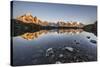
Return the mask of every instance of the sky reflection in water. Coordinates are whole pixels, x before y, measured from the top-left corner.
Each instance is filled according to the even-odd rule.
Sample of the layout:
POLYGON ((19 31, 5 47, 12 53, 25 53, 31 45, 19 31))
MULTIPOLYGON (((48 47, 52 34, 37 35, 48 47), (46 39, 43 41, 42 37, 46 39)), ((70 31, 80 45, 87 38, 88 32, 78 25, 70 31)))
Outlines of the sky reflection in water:
MULTIPOLYGON (((84 31, 80 29, 73 30, 75 29, 58 30, 54 29, 56 30, 43 30, 36 32, 30 33, 26 33, 20 36, 14 37, 13 38, 13 53, 14 57, 13 55, 14 64, 17 65, 21 65, 36 64, 45 64, 55 63, 61 62, 61 60, 57 59, 57 61, 51 60, 49 59, 53 56, 57 54, 58 55, 62 53, 61 51, 63 51, 58 49, 64 49, 62 48, 68 47, 66 48, 71 47, 68 49, 74 49, 80 52, 78 54, 82 55, 87 56, 92 60, 96 60, 96 47, 97 49, 96 43, 93 43, 89 41, 92 40, 96 41, 97 39, 97 38, 93 33, 89 33, 84 31), (51 56, 47 57, 46 56, 46 51, 50 49, 52 49, 52 53, 55 49, 56 51, 58 50, 58 53, 56 52, 57 53, 51 56), (89 37, 91 38, 86 38, 89 37)), ((70 62, 69 60, 68 62, 70 62)), ((73 62, 72 60, 71 62, 73 62)))

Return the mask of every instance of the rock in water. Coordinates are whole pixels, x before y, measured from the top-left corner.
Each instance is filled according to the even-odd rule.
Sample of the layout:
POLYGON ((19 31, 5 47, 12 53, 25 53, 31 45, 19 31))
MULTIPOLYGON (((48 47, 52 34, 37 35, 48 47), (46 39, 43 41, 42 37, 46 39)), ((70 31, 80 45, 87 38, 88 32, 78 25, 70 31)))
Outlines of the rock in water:
POLYGON ((74 49, 71 47, 65 47, 65 49, 72 52, 74 49))
POLYGON ((54 49, 52 48, 48 48, 47 51, 48 53, 48 51, 52 51, 54 49))
POLYGON ((76 44, 81 44, 78 42, 76 42, 76 44))
POLYGON ((46 56, 49 56, 54 54, 53 48, 48 48, 46 52, 46 56))
POLYGON ((63 54, 59 54, 59 57, 63 57, 64 55, 63 54))
POLYGON ((88 39, 90 39, 90 36, 87 36, 88 39))
POLYGON ((95 44, 98 43, 94 40, 91 40, 89 41, 95 44))

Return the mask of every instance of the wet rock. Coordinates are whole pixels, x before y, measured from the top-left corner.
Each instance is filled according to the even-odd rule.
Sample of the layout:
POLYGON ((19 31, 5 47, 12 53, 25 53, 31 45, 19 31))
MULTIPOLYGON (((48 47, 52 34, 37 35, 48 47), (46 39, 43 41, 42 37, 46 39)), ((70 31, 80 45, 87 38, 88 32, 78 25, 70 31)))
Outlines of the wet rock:
POLYGON ((46 56, 52 56, 50 55, 55 56, 53 55, 54 53, 53 48, 48 48, 46 52, 46 56))
POLYGON ((88 58, 90 57, 83 54, 81 54, 79 49, 74 48, 70 47, 66 46, 68 47, 64 46, 63 48, 50 48, 46 50, 46 58, 48 59, 49 63, 57 63, 55 64, 66 63, 77 62, 90 61, 92 59, 94 58, 88 58))
POLYGON ((90 40, 90 42, 96 44, 97 42, 98 41, 92 40, 90 40))
POLYGON ((74 49, 71 47, 65 47, 64 49, 70 51, 71 53, 74 49))
POLYGON ((47 51, 49 51, 53 50, 53 48, 48 48, 47 51))

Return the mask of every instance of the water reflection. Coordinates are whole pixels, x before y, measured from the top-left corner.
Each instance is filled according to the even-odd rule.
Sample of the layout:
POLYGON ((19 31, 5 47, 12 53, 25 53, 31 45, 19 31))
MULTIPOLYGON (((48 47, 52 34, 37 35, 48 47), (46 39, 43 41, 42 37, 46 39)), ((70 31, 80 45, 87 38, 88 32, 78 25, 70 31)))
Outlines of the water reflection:
POLYGON ((35 39, 44 34, 48 33, 48 31, 46 30, 41 30, 41 31, 30 33, 26 33, 20 36, 23 38, 27 40, 31 40, 35 39))
POLYGON ((78 34, 84 31, 82 30, 84 29, 56 29, 54 30, 42 30, 35 32, 31 33, 27 32, 29 33, 23 33, 25 34, 21 35, 21 37, 27 40, 32 40, 37 38, 42 35, 44 35, 48 33, 52 33, 57 32, 59 34, 72 34, 70 35, 78 34))
POLYGON ((27 32, 19 36, 13 37, 13 64, 16 65, 26 65, 35 64, 33 65, 41 64, 45 64, 66 63, 79 62, 96 61, 97 59, 97 47, 96 43, 97 37, 92 33, 87 32, 82 30, 83 29, 56 29, 52 30, 42 30, 34 32, 27 32))

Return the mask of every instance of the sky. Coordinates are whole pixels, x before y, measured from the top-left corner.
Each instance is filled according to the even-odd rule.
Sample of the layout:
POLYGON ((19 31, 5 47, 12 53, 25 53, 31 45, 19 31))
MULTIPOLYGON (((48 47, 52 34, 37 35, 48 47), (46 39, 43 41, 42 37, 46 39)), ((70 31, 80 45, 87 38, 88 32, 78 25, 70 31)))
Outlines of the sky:
POLYGON ((31 16, 36 16, 40 19, 44 21, 53 22, 62 21, 66 22, 69 21, 75 21, 80 22, 84 24, 89 24, 94 23, 97 19, 97 6, 84 5, 80 5, 66 4, 49 3, 33 2, 16 1, 15 1, 13 3, 13 18, 17 18, 15 17, 20 16, 27 13, 31 13, 33 15, 31 16))

